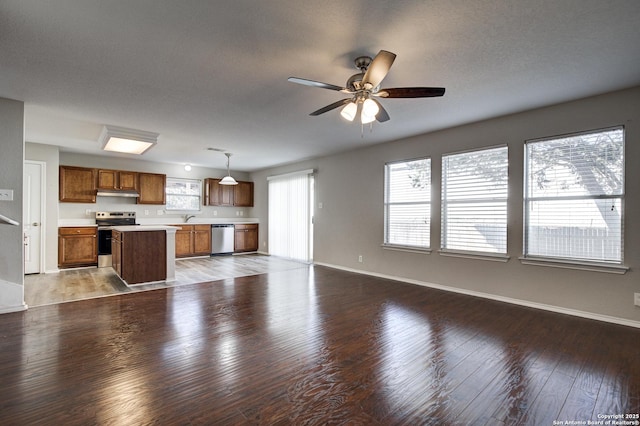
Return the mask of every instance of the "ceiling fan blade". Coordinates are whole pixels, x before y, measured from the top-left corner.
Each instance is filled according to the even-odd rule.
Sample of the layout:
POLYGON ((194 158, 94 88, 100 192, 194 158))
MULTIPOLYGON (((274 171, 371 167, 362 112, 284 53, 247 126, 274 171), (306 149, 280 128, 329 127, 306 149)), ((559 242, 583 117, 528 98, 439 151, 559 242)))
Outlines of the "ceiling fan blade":
POLYGON ((378 113, 376 115, 376 120, 379 122, 385 122, 389 120, 390 120, 390 118, 387 112, 381 104, 381 103, 374 99, 371 99, 378 105, 379 109, 378 113))
POLYGON ((396 54, 383 50, 381 50, 373 59, 366 72, 362 80, 364 87, 368 89, 372 89, 378 86, 386 76, 396 57, 396 54))
POLYGON ((288 80, 290 82, 304 85, 308 86, 321 88, 338 91, 348 90, 345 88, 330 84, 311 80, 294 77, 289 77, 288 80))
POLYGON ((348 103, 351 102, 351 101, 350 97, 346 99, 340 100, 324 107, 313 112, 308 115, 314 116, 317 116, 321 114, 325 113, 339 107, 348 103))
POLYGON ((408 87, 406 88, 388 88, 382 89, 375 95, 386 98, 411 98, 434 97, 444 96, 445 88, 431 87, 408 87))

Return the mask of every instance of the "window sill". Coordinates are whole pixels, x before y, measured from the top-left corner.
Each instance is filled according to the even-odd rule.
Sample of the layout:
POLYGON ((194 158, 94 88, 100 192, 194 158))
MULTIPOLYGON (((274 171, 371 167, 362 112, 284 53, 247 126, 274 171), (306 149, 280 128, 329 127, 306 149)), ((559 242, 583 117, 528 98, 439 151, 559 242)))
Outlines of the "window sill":
POLYGON ((431 249, 427 248, 423 248, 411 246, 396 245, 390 244, 382 244, 381 246, 383 249, 390 250, 408 252, 423 254, 431 254, 431 249))
POLYGON ((510 256, 503 254, 485 253, 473 252, 459 251, 443 250, 439 250, 438 253, 443 256, 464 258, 468 258, 472 259, 493 261, 500 262, 506 262, 510 260, 510 256))
POLYGON ((629 269, 628 267, 613 264, 592 262, 584 262, 562 259, 539 258, 531 257, 520 257, 520 262, 525 265, 544 266, 579 270, 618 274, 625 274, 629 269))

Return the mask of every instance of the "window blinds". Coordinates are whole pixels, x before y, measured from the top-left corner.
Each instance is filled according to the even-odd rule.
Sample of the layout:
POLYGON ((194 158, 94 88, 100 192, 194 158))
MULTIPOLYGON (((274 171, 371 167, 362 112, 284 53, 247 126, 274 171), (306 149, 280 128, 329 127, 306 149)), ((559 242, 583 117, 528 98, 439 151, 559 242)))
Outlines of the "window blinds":
POLYGON ((624 135, 622 127, 528 142, 526 146, 525 215, 525 255, 593 261, 622 263, 622 217, 624 189, 624 135))
POLYGON ((507 207, 508 185, 508 151, 506 146, 477 151, 445 155, 442 161, 442 213, 441 246, 443 250, 481 252, 507 254, 507 207))

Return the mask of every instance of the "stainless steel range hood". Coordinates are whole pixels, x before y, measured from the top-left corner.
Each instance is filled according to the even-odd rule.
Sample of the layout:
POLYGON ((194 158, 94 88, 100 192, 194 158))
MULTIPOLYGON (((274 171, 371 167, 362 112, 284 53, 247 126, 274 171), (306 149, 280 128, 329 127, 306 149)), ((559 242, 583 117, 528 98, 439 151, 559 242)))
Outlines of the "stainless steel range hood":
POLYGON ((136 198, 140 196, 139 193, 133 190, 111 190, 101 189, 97 191, 97 196, 116 197, 121 197, 136 198))

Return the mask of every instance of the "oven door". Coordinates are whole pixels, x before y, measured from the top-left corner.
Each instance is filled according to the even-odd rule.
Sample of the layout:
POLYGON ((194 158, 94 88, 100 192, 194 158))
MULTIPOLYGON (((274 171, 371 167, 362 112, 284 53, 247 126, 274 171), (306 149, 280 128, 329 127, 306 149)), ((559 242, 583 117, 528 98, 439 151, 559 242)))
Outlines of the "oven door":
POLYGON ((97 249, 98 255, 98 267, 112 267, 112 259, 111 252, 112 254, 111 242, 112 234, 111 227, 98 227, 98 237, 97 241, 98 245, 97 249))

